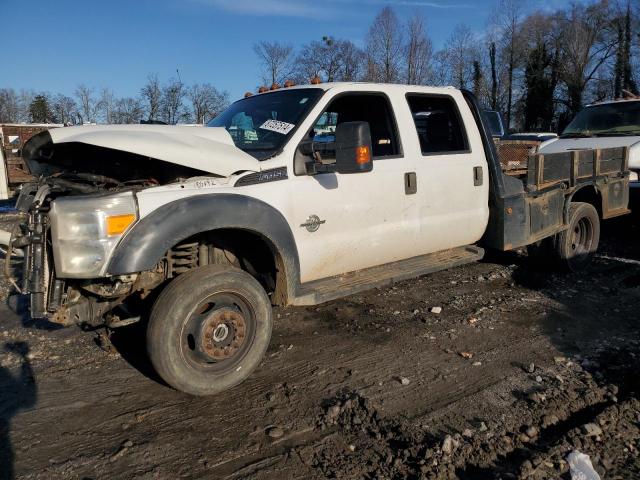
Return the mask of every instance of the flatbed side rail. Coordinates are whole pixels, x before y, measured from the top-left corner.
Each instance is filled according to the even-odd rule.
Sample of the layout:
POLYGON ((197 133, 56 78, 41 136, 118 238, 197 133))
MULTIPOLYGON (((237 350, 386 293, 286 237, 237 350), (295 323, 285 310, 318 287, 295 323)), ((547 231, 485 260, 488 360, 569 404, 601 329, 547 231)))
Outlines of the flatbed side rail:
POLYGON ((527 190, 531 192, 540 191, 564 182, 568 187, 575 187, 582 182, 590 180, 595 182, 602 177, 622 178, 628 170, 629 147, 621 147, 590 150, 579 150, 547 154, 537 154, 530 156, 526 184, 527 190))

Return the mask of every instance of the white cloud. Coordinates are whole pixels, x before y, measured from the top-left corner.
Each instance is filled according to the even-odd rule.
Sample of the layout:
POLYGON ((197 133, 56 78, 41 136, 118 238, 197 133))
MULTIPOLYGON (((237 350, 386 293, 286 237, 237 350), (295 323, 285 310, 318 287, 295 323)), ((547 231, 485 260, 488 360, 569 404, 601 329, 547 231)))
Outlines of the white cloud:
POLYGON ((320 14, 322 10, 310 2, 286 0, 194 0, 199 3, 230 12, 248 15, 265 16, 315 17, 320 14))
MULTIPOLYGON (((472 5, 458 3, 429 1, 427 0, 391 0, 393 1, 385 0, 361 0, 361 3, 376 4, 394 6, 406 6, 421 7, 443 9, 468 8, 472 5)), ((355 1, 347 0, 341 0, 345 3, 356 3, 355 1)))
POLYGON ((277 16, 298 17, 322 19, 337 12, 339 4, 348 7, 357 7, 361 5, 389 5, 393 7, 418 7, 444 9, 467 8, 469 4, 453 3, 446 1, 422 0, 319 0, 275 0, 191 0, 198 3, 233 13, 258 16, 277 16))

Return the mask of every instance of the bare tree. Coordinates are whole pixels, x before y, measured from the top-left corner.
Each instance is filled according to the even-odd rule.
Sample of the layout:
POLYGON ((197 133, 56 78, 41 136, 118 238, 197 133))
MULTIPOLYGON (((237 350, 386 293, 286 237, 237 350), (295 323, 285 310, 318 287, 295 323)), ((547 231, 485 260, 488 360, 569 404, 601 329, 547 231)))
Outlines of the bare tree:
POLYGON ((128 97, 116 100, 114 102, 111 116, 113 123, 122 124, 135 124, 140 122, 144 114, 144 109, 140 99, 128 97))
POLYGON ((183 83, 176 79, 170 79, 168 83, 162 88, 162 95, 161 108, 164 121, 169 124, 175 124, 186 117, 187 114, 184 110, 184 104, 183 104, 186 92, 183 83))
POLYGON ((262 73, 263 81, 269 85, 275 83, 282 84, 291 73, 291 65, 293 50, 292 46, 283 44, 279 42, 269 42, 263 41, 254 45, 254 51, 258 58, 262 66, 262 73))
POLYGON ((604 2, 585 7, 580 5, 573 5, 562 21, 561 63, 562 67, 560 72, 561 78, 566 86, 567 94, 565 101, 571 115, 575 115, 582 108, 584 92, 589 84, 595 77, 600 67, 612 56, 617 40, 615 33, 611 29, 611 24, 604 2))
POLYGON ((0 91, 0 123, 14 123, 18 121, 19 111, 19 103, 18 96, 15 90, 11 88, 2 88, 0 91))
POLYGON ((77 106, 75 101, 71 97, 59 94, 53 98, 52 104, 52 108, 56 118, 59 123, 68 124, 73 123, 77 117, 77 106))
POLYGON ((112 117, 113 110, 114 108, 115 98, 114 94, 112 90, 108 88, 102 88, 100 93, 100 97, 96 105, 96 109, 101 112, 103 122, 107 124, 116 123, 112 117))
POLYGON ((432 44, 425 31, 425 20, 421 15, 416 13, 408 21, 406 26, 407 36, 407 43, 405 47, 405 55, 406 69, 405 76, 407 84, 419 85, 424 83, 430 74, 432 55, 432 44))
POLYGON ((295 61, 295 78, 300 83, 308 83, 310 79, 317 76, 329 82, 338 81, 355 81, 360 72, 362 63, 362 53, 352 42, 345 40, 336 40, 325 35, 321 41, 313 41, 302 47, 295 61))
POLYGON ((79 101, 79 109, 78 113, 81 121, 81 123, 92 123, 96 121, 96 107, 97 103, 93 95, 93 89, 81 83, 74 92, 79 101))
POLYGON ((349 40, 342 40, 340 43, 340 67, 339 78, 343 81, 356 81, 361 77, 365 61, 365 53, 349 40))
POLYGON ((302 46, 298 54, 295 59, 293 71, 293 76, 297 83, 308 83, 312 78, 317 77, 321 78, 324 77, 323 64, 321 57, 316 53, 324 47, 321 42, 313 41, 308 44, 302 46))
POLYGON ((473 75, 473 62, 476 57, 475 40, 469 27, 463 24, 458 24, 449 38, 444 49, 444 60, 448 63, 450 81, 457 87, 461 89, 466 88, 471 80, 473 75))
POLYGON ((193 119, 198 123, 204 124, 227 107, 229 103, 229 96, 227 92, 219 92, 216 88, 209 84, 195 84, 188 89, 187 96, 191 103, 193 119))
POLYGON ((29 122, 30 118, 29 107, 33 101, 36 95, 36 93, 32 90, 21 89, 18 96, 18 115, 17 122, 29 122))
POLYGON ((392 83, 397 82, 400 78, 400 63, 402 56, 403 43, 401 27, 397 17, 393 10, 388 6, 383 8, 375 18, 370 28, 366 42, 366 51, 368 59, 367 80, 388 83, 392 83))
POLYGON ((506 121, 508 126, 511 121, 511 115, 513 102, 514 80, 514 73, 516 69, 522 62, 522 51, 520 43, 520 25, 522 14, 522 0, 500 0, 494 13, 494 26, 499 30, 501 47, 501 54, 507 72, 506 91, 507 96, 506 109, 506 121))
POLYGON ((497 94, 498 84, 496 62, 496 44, 492 41, 489 45, 489 55, 491 74, 491 86, 490 105, 492 110, 497 110, 497 94))
POLYGON ((155 120, 159 118, 162 98, 162 90, 156 74, 147 76, 147 83, 142 88, 140 94, 143 100, 146 104, 146 108, 147 118, 150 120, 155 120))

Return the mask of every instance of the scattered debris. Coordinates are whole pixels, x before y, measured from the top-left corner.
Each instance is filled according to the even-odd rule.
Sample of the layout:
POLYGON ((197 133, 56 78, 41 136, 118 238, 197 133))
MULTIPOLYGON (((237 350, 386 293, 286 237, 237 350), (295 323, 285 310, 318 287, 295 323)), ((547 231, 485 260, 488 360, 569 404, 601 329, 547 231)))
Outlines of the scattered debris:
POLYGON ((583 424, 582 428, 585 434, 590 437, 597 437, 601 435, 602 435, 603 431, 602 430, 599 426, 594 423, 588 423, 584 425, 583 424))
POLYGON ((267 429, 267 435, 272 438, 275 439, 281 438, 284 434, 284 430, 282 428, 275 426, 277 427, 271 427, 267 429))
POLYGON ((571 480, 602 480, 598 473, 594 469, 589 456, 574 449, 566 458, 570 468, 571 480))

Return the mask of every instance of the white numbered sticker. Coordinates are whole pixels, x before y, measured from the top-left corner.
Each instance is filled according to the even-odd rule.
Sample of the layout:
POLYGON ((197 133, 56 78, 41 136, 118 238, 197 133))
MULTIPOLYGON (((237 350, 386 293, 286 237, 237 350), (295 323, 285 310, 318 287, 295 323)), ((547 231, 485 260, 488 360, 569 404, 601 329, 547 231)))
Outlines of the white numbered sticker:
POLYGON ((285 135, 289 133, 293 129, 295 125, 289 123, 271 119, 264 122, 259 128, 276 132, 285 135))

